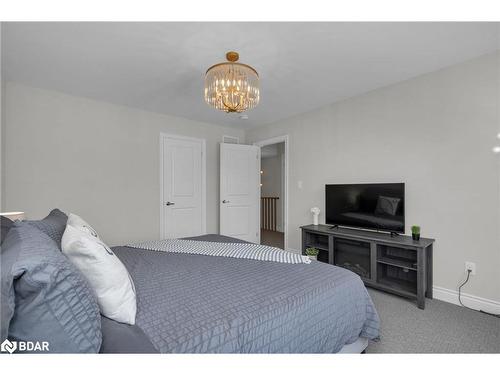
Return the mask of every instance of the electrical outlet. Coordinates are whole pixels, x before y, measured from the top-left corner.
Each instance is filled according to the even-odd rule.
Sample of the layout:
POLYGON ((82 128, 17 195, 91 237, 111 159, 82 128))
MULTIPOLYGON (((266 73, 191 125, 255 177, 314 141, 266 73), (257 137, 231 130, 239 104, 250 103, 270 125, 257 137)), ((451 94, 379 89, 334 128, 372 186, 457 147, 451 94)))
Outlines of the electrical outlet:
POLYGON ((476 275, 476 264, 472 262, 465 262, 465 271, 467 272, 469 270, 471 271, 471 275, 476 275))

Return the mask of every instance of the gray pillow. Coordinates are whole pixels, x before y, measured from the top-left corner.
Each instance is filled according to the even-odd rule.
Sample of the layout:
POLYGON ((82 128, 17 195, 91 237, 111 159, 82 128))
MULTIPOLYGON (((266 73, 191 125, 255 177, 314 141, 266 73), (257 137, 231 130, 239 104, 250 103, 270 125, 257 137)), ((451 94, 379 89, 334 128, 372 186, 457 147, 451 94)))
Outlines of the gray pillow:
POLYGON ((401 199, 392 197, 379 196, 378 199, 375 214, 380 215, 389 215, 393 216, 396 214, 399 203, 401 199))
POLYGON ((63 212, 58 209, 53 209, 44 219, 38 220, 31 220, 26 222, 35 227, 47 235, 56 242, 59 248, 61 248, 61 240, 66 227, 68 216, 63 212))
POLYGON ((1 263, 1 293, 2 301, 1 318, 2 324, 1 328, 2 340, 6 337, 18 341, 49 341, 49 350, 53 353, 83 353, 87 352, 98 353, 102 338, 100 313, 96 298, 83 275, 74 267, 60 250, 55 242, 45 234, 30 224, 20 222, 13 225, 2 246, 1 263))
POLYGON ((14 222, 8 218, 3 216, 0 216, 1 229, 0 240, 0 244, 2 244, 14 222))

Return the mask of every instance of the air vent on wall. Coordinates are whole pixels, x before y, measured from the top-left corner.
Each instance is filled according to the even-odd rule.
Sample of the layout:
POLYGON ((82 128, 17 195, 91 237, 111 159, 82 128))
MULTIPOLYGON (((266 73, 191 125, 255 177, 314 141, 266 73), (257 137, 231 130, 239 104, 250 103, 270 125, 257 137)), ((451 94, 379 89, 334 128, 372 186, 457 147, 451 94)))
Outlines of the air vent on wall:
POLYGON ((237 137, 225 135, 223 135, 223 143, 238 144, 239 144, 239 138, 237 137))

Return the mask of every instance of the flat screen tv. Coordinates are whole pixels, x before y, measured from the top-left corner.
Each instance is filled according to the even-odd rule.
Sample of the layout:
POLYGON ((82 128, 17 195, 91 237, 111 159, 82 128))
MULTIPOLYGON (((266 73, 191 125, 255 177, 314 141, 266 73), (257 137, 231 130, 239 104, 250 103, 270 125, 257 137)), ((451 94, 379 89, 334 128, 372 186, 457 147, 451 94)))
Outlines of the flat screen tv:
POLYGON ((325 189, 326 191, 326 224, 334 226, 344 226, 399 233, 404 233, 405 227, 405 187, 404 183, 378 183, 374 184, 327 184, 325 189))

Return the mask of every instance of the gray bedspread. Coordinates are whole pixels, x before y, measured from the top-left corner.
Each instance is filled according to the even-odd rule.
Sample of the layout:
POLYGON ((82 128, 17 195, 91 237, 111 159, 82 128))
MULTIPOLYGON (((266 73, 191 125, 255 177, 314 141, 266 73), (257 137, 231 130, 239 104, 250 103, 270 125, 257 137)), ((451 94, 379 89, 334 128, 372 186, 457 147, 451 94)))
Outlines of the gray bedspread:
MULTIPOLYGON (((362 336, 375 340, 379 334, 379 319, 372 302, 361 280, 356 274, 341 268, 314 261, 310 264, 291 264, 242 259, 156 252, 126 247, 114 247, 114 251, 128 269, 135 283, 138 307, 136 324, 146 335, 157 350, 163 353, 333 353, 362 336)), ((237 242, 232 238, 209 235, 192 239, 225 242, 237 242)), ((103 329, 103 336, 109 343, 114 340, 103 329)))

